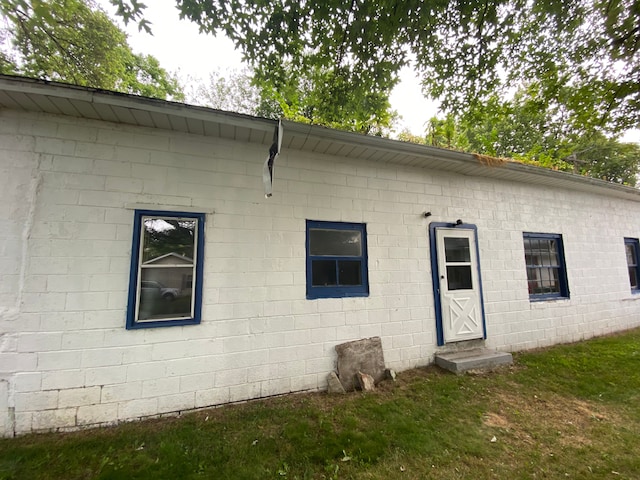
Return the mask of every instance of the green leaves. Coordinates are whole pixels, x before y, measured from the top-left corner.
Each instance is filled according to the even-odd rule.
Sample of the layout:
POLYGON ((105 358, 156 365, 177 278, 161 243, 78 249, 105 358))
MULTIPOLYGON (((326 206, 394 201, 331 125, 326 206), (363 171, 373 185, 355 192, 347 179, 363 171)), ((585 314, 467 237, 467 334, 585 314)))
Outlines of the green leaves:
MULTIPOLYGON (((431 144, 499 157, 509 157, 519 161, 549 168, 577 173, 613 182, 634 186, 640 169, 640 145, 620 143, 615 137, 606 137, 592 121, 600 115, 597 111, 577 118, 574 112, 560 101, 548 102, 549 85, 534 84, 517 91, 512 100, 502 100, 495 95, 486 103, 468 111, 453 127, 454 133, 449 135, 453 142, 446 142, 445 125, 451 122, 450 116, 447 120, 431 119, 427 140, 435 139, 431 144)), ((573 94, 572 90, 566 91, 562 85, 556 85, 554 96, 560 99, 573 94)))
MULTIPOLYGON (((10 28, 3 33, 11 40, 12 49, 5 50, 0 57, 0 72, 11 73, 142 95, 163 98, 183 99, 183 95, 177 80, 160 67, 159 62, 151 56, 134 54, 128 44, 126 36, 91 0, 0 0, 0 11, 10 24, 10 28)), ((136 8, 142 8, 144 4, 136 3, 136 8)))
MULTIPOLYGON (((554 94, 555 82, 560 81, 568 88, 563 102, 573 115, 614 133, 640 122, 640 72, 638 54, 640 46, 640 0, 545 0, 533 2, 521 0, 447 2, 443 0, 412 0, 401 2, 386 0, 330 0, 319 2, 285 0, 281 2, 226 0, 176 0, 182 16, 199 24, 202 30, 214 33, 222 32, 232 39, 262 79, 272 79, 272 87, 282 93, 282 82, 292 84, 288 70, 294 70, 296 78, 315 78, 318 71, 335 83, 335 90, 346 84, 354 98, 376 97, 378 101, 359 107, 325 91, 318 91, 318 100, 339 103, 334 109, 347 116, 378 118, 382 114, 373 108, 383 108, 402 66, 411 62, 422 75, 426 94, 441 100, 443 111, 457 115, 525 83, 540 83, 547 100, 558 101, 554 94)), ((320 90, 327 90, 326 85, 316 84, 320 90)), ((315 111, 329 108, 315 105, 315 111)))
POLYGON ((126 25, 130 22, 138 22, 138 28, 141 32, 143 30, 151 35, 151 23, 144 19, 143 13, 146 8, 146 5, 136 0, 110 0, 110 3, 116 7, 117 15, 121 17, 126 25))

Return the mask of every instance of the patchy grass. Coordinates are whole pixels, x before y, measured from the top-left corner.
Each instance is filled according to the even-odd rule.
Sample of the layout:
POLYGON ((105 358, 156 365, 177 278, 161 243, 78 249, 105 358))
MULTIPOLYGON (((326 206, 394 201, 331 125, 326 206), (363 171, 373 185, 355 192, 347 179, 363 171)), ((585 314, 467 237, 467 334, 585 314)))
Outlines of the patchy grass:
POLYGON ((623 334, 516 355, 516 366, 487 374, 456 376, 431 367, 401 373, 395 383, 384 382, 376 392, 331 396, 324 394, 293 395, 203 411, 175 418, 126 424, 117 427, 64 434, 33 435, 0 441, 0 479, 150 479, 169 478, 192 479, 395 479, 611 478, 624 479, 638 478, 640 467, 640 329, 623 334))

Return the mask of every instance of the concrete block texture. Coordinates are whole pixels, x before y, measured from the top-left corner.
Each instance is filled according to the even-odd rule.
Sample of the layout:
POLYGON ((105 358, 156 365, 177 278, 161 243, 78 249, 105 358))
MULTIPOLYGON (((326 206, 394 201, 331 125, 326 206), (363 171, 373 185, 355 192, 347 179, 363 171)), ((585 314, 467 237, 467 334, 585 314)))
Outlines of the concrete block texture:
POLYGON ((512 351, 580 340, 640 325, 640 303, 630 290, 623 238, 640 238, 640 202, 545 186, 537 186, 486 177, 474 177, 348 156, 284 149, 277 161, 273 198, 264 199, 262 169, 268 145, 52 115, 1 110, 0 115, 0 177, 10 179, 0 190, 0 430, 1 435, 108 423, 294 391, 326 389, 328 373, 336 368, 337 346, 375 337, 380 357, 373 372, 358 366, 363 373, 383 375, 385 367, 399 371, 430 363, 438 351, 429 244, 429 222, 450 222, 459 218, 477 226, 486 329, 485 346, 491 350, 512 351), (125 331, 134 210, 140 204, 157 210, 202 212, 206 214, 202 322, 198 325, 125 331), (369 294, 365 297, 306 299, 306 220, 367 223, 369 294), (529 301, 522 232, 562 234, 571 298, 540 302, 529 301))

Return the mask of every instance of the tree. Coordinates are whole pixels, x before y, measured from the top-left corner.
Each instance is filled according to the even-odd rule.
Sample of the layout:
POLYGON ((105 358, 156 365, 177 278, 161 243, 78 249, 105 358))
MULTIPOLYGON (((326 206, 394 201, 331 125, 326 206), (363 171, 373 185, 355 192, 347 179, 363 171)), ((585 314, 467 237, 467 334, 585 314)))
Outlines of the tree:
POLYGON ((404 129, 398 134, 397 138, 398 140, 409 143, 422 144, 427 144, 427 138, 418 136, 412 133, 408 129, 404 129))
POLYGON ((584 148, 577 146, 572 154, 564 160, 574 164, 574 169, 582 174, 616 183, 633 186, 637 186, 637 178, 639 173, 640 145, 629 143, 622 143, 614 139, 607 138, 602 135, 596 135, 588 140, 584 148))
MULTIPOLYGON (((559 170, 570 171, 610 181, 635 186, 640 164, 640 145, 620 143, 616 137, 608 137, 588 124, 579 130, 568 128, 566 120, 567 112, 559 104, 548 106, 541 95, 539 85, 531 85, 527 88, 517 91, 512 100, 503 101, 494 96, 486 104, 476 107, 455 124, 454 148, 497 157, 508 157, 524 162, 559 170)), ((435 119, 436 123, 445 121, 435 119)))
POLYGON ((428 121, 426 140, 429 145, 439 147, 452 148, 457 145, 459 141, 456 129, 455 118, 450 114, 443 119, 438 119, 437 117, 433 117, 428 121))
MULTIPOLYGON (((313 95, 321 105, 313 107, 329 120, 336 114, 372 119, 381 113, 401 67, 411 62, 422 75, 427 94, 441 100, 445 112, 457 114, 523 83, 538 82, 545 99, 555 99, 557 85, 564 85, 563 105, 570 114, 567 120, 572 125, 588 123, 614 133, 640 122, 640 0, 475 0, 452 2, 440 0, 410 0, 401 2, 382 0, 328 0, 321 2, 286 0, 275 2, 232 0, 176 0, 181 16, 197 23, 203 31, 224 34, 232 40, 256 70, 258 79, 283 90, 304 78, 299 72, 311 72, 313 82, 313 95), (358 106, 350 99, 366 99, 368 105, 358 106)), ((112 0, 129 20, 141 21, 143 6, 135 0, 112 0)))
POLYGON ((177 80, 165 71, 153 56, 134 54, 128 44, 126 34, 121 30, 90 0, 0 0, 0 12, 9 26, 4 32, 13 48, 0 53, 0 72, 53 80, 159 98, 183 99, 183 95, 177 80))
POLYGON ((245 71, 231 71, 225 76, 218 69, 209 74, 208 81, 200 81, 194 82, 197 86, 187 93, 187 100, 191 103, 202 105, 215 109, 229 111, 246 114, 254 115, 259 108, 260 98, 259 90, 251 84, 251 75, 245 71))
POLYGON ((252 72, 248 70, 237 71, 233 70, 224 75, 218 69, 209 74, 208 81, 191 79, 190 83, 198 85, 186 93, 187 101, 194 104, 201 105, 216 109, 275 119, 282 117, 282 110, 275 100, 266 96, 263 91, 254 84, 252 72))
POLYGON ((331 82, 329 76, 314 71, 302 72, 292 68, 284 71, 280 79, 261 78, 258 74, 247 69, 240 72, 233 71, 224 76, 217 70, 210 74, 208 83, 201 83, 187 96, 190 102, 219 109, 260 116, 267 118, 284 118, 304 123, 315 123, 350 131, 380 135, 389 131, 397 115, 390 108, 388 100, 375 95, 368 95, 363 98, 354 97, 346 85, 340 86, 331 82), (382 102, 380 106, 370 107, 372 102, 382 102), (373 117, 369 116, 373 110, 378 112, 373 117))
POLYGON ((382 135, 390 129, 397 115, 391 108, 387 92, 383 93, 375 91, 372 79, 367 79, 366 84, 355 87, 347 81, 346 77, 328 68, 311 65, 298 65, 289 61, 277 72, 268 72, 258 66, 255 71, 254 82, 261 90, 263 97, 269 102, 278 104, 284 118, 306 123, 313 123, 339 129, 374 135, 382 135))

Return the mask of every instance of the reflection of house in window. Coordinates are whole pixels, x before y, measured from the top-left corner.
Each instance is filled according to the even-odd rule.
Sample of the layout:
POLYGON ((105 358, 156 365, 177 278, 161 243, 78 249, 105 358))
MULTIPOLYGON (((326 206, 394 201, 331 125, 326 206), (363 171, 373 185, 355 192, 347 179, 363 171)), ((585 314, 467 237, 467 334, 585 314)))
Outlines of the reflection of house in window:
POLYGON ((200 322, 203 236, 204 214, 143 211, 136 211, 134 222, 135 229, 132 262, 132 271, 129 295, 129 308, 127 316, 127 328, 151 327, 165 325, 182 325, 200 322))
POLYGON ((180 296, 191 293, 185 290, 191 289, 192 281, 193 259, 176 253, 171 252, 147 261, 142 264, 142 267, 145 272, 145 279, 160 282, 169 288, 179 289, 180 296), (148 267, 159 267, 157 268, 146 268, 148 267))

